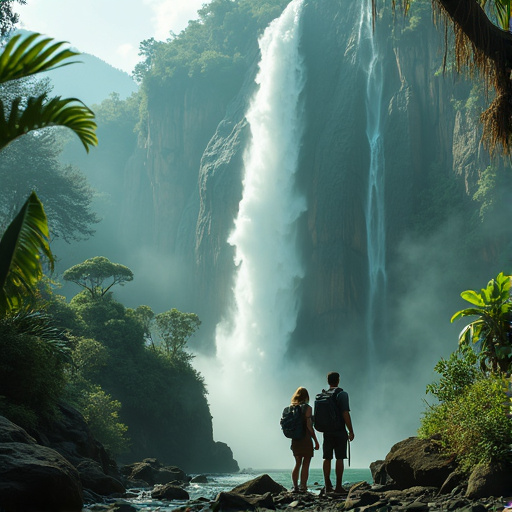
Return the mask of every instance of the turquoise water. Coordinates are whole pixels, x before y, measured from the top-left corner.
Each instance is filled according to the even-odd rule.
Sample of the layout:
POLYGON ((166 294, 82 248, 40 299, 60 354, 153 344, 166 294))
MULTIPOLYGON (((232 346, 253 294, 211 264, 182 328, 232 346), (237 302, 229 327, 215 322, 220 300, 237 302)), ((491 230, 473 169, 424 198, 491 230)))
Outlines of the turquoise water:
MULTIPOLYGON (((192 500, 202 497, 213 501, 219 492, 232 490, 236 486, 246 482, 262 474, 268 474, 274 480, 290 490, 291 486, 291 467, 285 470, 245 470, 239 473, 229 474, 215 474, 207 475, 209 483, 201 484, 190 484, 186 489, 192 500)), ((149 490, 132 489, 133 496, 127 500, 140 511, 170 512, 185 502, 163 502, 152 500, 149 490)), ((370 469, 363 469, 346 468, 344 474, 344 485, 362 481, 372 482, 370 469)), ((323 479, 322 470, 317 468, 311 468, 308 483, 308 490, 313 493, 318 493, 323 485, 323 479)), ((331 476, 334 478, 334 471, 331 476)))

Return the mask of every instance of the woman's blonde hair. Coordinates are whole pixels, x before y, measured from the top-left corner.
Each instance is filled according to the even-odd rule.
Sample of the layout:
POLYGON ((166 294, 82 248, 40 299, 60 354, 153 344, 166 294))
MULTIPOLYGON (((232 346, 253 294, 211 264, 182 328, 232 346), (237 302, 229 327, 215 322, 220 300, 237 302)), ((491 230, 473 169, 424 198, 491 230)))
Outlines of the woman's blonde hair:
POLYGON ((309 395, 307 390, 303 387, 299 387, 296 391, 292 397, 291 401, 291 405, 298 405, 302 404, 310 402, 309 401, 309 395))

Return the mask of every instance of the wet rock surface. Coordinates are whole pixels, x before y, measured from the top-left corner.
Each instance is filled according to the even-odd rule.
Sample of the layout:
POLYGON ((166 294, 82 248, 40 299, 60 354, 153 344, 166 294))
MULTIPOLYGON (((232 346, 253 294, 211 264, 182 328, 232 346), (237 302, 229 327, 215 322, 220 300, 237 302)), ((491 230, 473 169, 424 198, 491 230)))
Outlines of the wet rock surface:
POLYGON ((67 460, 54 450, 34 443, 24 443, 9 442, 0 444, 0 510, 7 512, 16 512, 47 511, 57 512, 61 511, 78 512, 82 509, 82 487, 78 472, 67 460))
POLYGON ((163 464, 158 460, 154 458, 146 458, 143 461, 127 465, 121 468, 121 472, 131 483, 135 483, 134 488, 140 484, 146 482, 146 487, 158 484, 166 484, 172 482, 184 482, 189 480, 184 471, 175 466, 167 466, 163 464))

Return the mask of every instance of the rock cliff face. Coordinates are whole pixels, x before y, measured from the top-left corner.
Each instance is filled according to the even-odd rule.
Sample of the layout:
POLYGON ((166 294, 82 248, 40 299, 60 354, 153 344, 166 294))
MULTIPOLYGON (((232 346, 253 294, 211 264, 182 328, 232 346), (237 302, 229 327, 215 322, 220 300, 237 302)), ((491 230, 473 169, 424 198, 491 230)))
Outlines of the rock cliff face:
MULTIPOLYGON (((379 12, 373 36, 382 64, 382 97, 367 92, 368 76, 360 60, 370 57, 362 52, 360 25, 362 2, 313 1, 305 3, 301 49, 306 70, 306 84, 303 94, 304 132, 296 186, 307 197, 307 211, 298 224, 301 255, 306 271, 300 287, 300 311, 291 345, 299 353, 320 361, 341 339, 344 353, 364 357, 369 294, 368 229, 368 177, 371 155, 367 131, 369 102, 379 99, 380 133, 385 164, 384 180, 386 280, 379 290, 377 327, 383 332, 396 320, 390 310, 401 303, 404 293, 412 291, 409 279, 415 265, 430 266, 435 257, 431 238, 442 237, 438 273, 442 273, 461 239, 440 233, 455 202, 467 209, 485 156, 479 154, 479 126, 462 110, 456 111, 452 102, 468 98, 470 87, 462 81, 437 73, 442 64, 442 34, 433 27, 428 2, 420 2, 410 18, 395 20, 387 9, 379 12), (404 243, 414 241, 414 250, 404 251, 404 243)), ((249 134, 245 114, 254 86, 258 54, 244 77, 236 77, 229 88, 186 81, 149 104, 147 169, 153 192, 154 240, 158 250, 181 261, 191 308, 201 316, 203 349, 212 351, 214 327, 228 312, 233 299, 231 291, 235 272, 234 249, 227 243, 242 195, 243 156, 249 134)), ((392 357, 394 337, 389 341, 383 336, 378 358, 392 357)), ((462 286, 448 278, 445 283, 447 296, 462 286)))

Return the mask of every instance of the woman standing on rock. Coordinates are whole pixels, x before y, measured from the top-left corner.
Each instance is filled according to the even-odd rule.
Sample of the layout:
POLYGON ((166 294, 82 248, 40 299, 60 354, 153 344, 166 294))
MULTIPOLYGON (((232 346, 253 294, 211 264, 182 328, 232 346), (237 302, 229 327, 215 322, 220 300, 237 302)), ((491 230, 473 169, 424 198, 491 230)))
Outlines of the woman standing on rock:
POLYGON ((295 460, 295 465, 291 474, 294 492, 307 492, 307 482, 309 474, 310 463, 314 453, 313 448, 313 439, 315 443, 314 449, 319 450, 319 444, 312 423, 312 407, 308 405, 309 399, 308 391, 304 387, 299 387, 291 398, 291 406, 301 406, 303 415, 304 429, 305 433, 303 437, 299 439, 292 439, 291 447, 295 460), (300 472, 300 487, 298 483, 299 477, 300 472))

